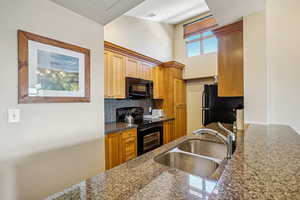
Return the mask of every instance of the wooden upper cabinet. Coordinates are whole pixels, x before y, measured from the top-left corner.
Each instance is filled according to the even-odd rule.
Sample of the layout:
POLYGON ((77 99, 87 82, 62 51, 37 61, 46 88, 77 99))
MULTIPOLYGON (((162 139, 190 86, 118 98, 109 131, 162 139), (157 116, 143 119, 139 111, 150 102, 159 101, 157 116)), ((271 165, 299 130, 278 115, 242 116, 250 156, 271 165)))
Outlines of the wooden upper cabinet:
POLYGON ((139 78, 139 68, 140 62, 137 60, 132 58, 126 57, 126 77, 139 78))
POLYGON ((104 76, 105 82, 105 98, 125 98, 125 57, 121 55, 108 51, 104 51, 104 70, 105 78, 104 76))
POLYGON ((110 52, 106 51, 104 51, 104 72, 105 76, 104 77, 105 81, 104 85, 105 83, 105 93, 104 91, 105 98, 111 98, 113 97, 112 92, 112 71, 110 65, 110 52))
POLYGON ((214 32, 218 39, 218 96, 225 97, 238 97, 243 96, 244 92, 243 87, 244 89, 243 66, 243 22, 242 21, 214 30, 214 32))
POLYGON ((151 65, 144 62, 142 62, 140 63, 139 72, 139 77, 142 79, 148 80, 152 80, 152 68, 151 70, 152 66, 151 65))
POLYGON ((186 103, 186 91, 185 82, 182 80, 178 79, 174 79, 174 104, 177 105, 185 105, 186 103))
POLYGON ((112 75, 113 79, 112 84, 112 89, 113 97, 116 98, 125 98, 125 57, 121 55, 114 53, 112 53, 111 56, 111 64, 110 66, 112 70, 112 75))
POLYGON ((136 78, 148 80, 152 80, 152 67, 151 65, 133 58, 126 57, 126 77, 136 78))
POLYGON ((163 99, 164 97, 164 79, 163 75, 164 75, 162 67, 156 66, 158 67, 153 67, 152 70, 153 89, 153 98, 156 99, 163 99))

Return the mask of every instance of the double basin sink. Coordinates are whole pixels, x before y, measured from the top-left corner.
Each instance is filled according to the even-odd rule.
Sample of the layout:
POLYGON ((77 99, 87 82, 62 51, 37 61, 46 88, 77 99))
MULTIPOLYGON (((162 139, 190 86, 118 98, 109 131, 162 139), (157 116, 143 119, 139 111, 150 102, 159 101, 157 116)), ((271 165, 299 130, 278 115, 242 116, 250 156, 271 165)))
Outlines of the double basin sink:
POLYGON ((227 149, 225 144, 218 143, 197 139, 189 139, 182 142, 172 149, 155 157, 154 160, 159 163, 174 169, 178 169, 185 172, 202 177, 214 179, 218 179, 217 172, 220 165, 226 158, 227 153, 227 149))

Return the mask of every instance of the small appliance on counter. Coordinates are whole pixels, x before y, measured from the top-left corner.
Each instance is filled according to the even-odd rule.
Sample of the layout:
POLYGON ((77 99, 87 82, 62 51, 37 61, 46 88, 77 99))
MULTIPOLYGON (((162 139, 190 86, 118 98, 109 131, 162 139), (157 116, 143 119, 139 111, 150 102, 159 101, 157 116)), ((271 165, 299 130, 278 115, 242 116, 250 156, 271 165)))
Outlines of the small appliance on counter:
POLYGON ((162 109, 153 109, 152 112, 152 116, 154 116, 160 118, 164 117, 164 113, 162 109))
POLYGON ((130 118, 129 115, 133 118, 133 123, 138 125, 137 132, 138 132, 137 137, 138 145, 137 143, 138 155, 141 155, 147 152, 155 149, 159 147, 163 144, 163 124, 161 120, 149 119, 144 119, 144 109, 141 107, 126 107, 124 108, 118 108, 116 112, 116 116, 117 122, 126 122, 128 117, 130 118))

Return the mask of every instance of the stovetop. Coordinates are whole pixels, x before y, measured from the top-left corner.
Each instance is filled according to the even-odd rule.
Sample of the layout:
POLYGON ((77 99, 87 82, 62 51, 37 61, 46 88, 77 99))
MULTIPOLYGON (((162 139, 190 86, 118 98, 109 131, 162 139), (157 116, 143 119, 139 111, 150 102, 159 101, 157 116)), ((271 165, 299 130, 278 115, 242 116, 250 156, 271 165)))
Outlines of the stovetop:
POLYGON ((130 114, 134 119, 134 124, 138 124, 138 128, 148 127, 149 126, 160 125, 161 122, 162 124, 162 120, 158 118, 154 119, 144 119, 143 117, 144 113, 144 109, 140 107, 128 107, 124 108, 118 108, 116 111, 116 117, 118 122, 125 122, 125 119, 126 115, 130 114))

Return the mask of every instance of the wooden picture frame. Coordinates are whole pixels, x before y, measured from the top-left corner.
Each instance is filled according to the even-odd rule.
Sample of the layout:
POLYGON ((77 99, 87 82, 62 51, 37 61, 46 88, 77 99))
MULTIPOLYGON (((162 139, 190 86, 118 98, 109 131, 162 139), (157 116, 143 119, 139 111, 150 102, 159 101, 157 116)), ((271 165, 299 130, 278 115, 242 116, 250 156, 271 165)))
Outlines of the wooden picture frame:
POLYGON ((19 83, 18 90, 18 101, 20 104, 27 103, 60 103, 83 102, 90 102, 90 50, 80 47, 55 40, 20 30, 18 30, 18 79, 19 83), (75 55, 73 57, 69 55, 75 55))

